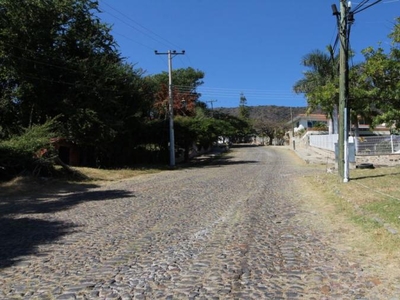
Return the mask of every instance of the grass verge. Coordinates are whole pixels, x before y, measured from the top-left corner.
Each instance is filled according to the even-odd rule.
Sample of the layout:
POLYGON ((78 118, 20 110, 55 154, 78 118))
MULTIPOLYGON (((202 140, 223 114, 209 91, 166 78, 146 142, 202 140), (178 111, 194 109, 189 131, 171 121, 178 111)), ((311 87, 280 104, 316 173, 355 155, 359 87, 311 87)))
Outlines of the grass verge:
POLYGON ((304 179, 303 186, 307 186, 311 194, 318 195, 317 199, 310 199, 310 203, 330 213, 326 217, 330 219, 332 226, 337 226, 339 231, 345 232, 353 231, 352 240, 348 240, 353 246, 368 252, 379 253, 388 258, 393 257, 400 257, 400 185, 398 184, 400 172, 400 167, 384 167, 386 168, 368 169, 356 169, 350 171, 350 182, 346 183, 342 183, 338 174, 320 174, 302 178, 304 179))

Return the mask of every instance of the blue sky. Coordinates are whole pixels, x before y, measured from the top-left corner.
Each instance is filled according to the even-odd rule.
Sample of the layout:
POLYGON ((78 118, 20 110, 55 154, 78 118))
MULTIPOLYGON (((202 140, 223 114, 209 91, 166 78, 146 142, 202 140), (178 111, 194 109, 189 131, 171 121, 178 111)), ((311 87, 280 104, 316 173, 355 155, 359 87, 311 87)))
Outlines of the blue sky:
MULTIPOLYGON (((332 15, 331 5, 335 3, 339 9, 339 0, 274 1, 269 0, 99 0, 101 11, 100 18, 107 23, 113 25, 113 34, 118 43, 120 51, 127 61, 145 70, 147 75, 156 74, 168 70, 167 56, 154 54, 154 50, 161 52, 185 50, 185 55, 178 55, 173 60, 173 69, 192 67, 205 72, 204 84, 197 90, 202 94, 202 101, 216 100, 213 107, 238 107, 241 92, 245 94, 248 106, 271 105, 299 107, 307 105, 305 98, 292 92, 292 88, 295 82, 302 78, 302 73, 305 69, 301 64, 302 57, 314 50, 325 50, 326 46, 334 43, 337 32, 336 18, 332 15)), ((356 53, 353 63, 361 61, 360 51, 369 46, 377 47, 379 42, 384 47, 389 47, 390 40, 387 36, 393 28, 396 18, 400 16, 400 0, 385 0, 355 15, 355 22, 351 29, 350 46, 356 53)), ((353 9, 362 0, 352 2, 353 9)), ((376 0, 369 0, 369 5, 376 0)))

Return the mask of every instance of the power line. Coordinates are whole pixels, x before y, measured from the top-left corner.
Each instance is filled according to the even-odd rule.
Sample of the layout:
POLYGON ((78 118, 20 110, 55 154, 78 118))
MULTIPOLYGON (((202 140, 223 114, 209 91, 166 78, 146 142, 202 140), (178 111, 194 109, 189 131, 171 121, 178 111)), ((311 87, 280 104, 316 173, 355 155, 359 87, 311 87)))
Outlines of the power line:
POLYGON ((141 30, 132 25, 118 17, 109 12, 106 12, 123 23, 133 29, 147 36, 158 43, 160 42, 160 41, 150 35, 147 34, 141 30))
POLYGON ((151 50, 153 50, 153 48, 144 44, 124 35, 117 32, 113 31, 114 34, 121 36, 126 39, 135 43, 151 50))
MULTIPOLYGON (((38 77, 33 74, 26 73, 22 73, 19 77, 24 78, 28 78, 35 79, 40 81, 44 81, 54 83, 62 84, 71 86, 75 86, 79 84, 80 86, 89 88, 93 88, 93 85, 90 85, 82 84, 82 81, 70 82, 54 79, 49 79, 41 77, 38 77)), ((9 56, 14 58, 14 59, 26 61, 30 62, 47 66, 58 69, 73 72, 79 74, 83 71, 82 70, 70 68, 46 62, 28 58, 20 57, 11 54, 7 56, 9 56)), ((115 91, 112 89, 107 89, 102 87, 102 90, 107 91, 115 91)), ((34 52, 34 51, 27 49, 22 49, 30 52, 34 52)))
MULTIPOLYGON (((275 90, 263 89, 265 90, 259 89, 249 89, 237 88, 233 88, 213 87, 209 87, 199 86, 198 88, 210 90, 221 91, 233 91, 238 94, 239 94, 242 92, 248 94, 246 93, 252 92, 257 93, 272 92, 277 93, 286 92, 286 90, 275 90)), ((176 85, 174 86, 177 87, 182 87, 193 88, 192 86, 176 85)))
POLYGON ((236 98, 243 90, 246 94, 246 96, 254 100, 261 100, 272 99, 272 98, 286 99, 288 100, 298 96, 297 94, 283 90, 260 90, 248 89, 250 90, 242 89, 216 88, 214 87, 197 87, 181 85, 174 85, 174 89, 175 88, 182 92, 194 93, 200 94, 204 98, 227 98, 231 99, 236 98))
MULTIPOLYGON (((113 34, 121 36, 126 39, 144 47, 148 49, 153 50, 154 48, 147 45, 131 38, 123 34, 116 32, 113 29, 113 34)), ((23 48, 17 47, 19 46, 12 45, 3 41, 2 43, 6 45, 25 52, 30 52, 34 54, 38 54, 33 50, 23 48)), ((144 34, 146 34, 144 32, 139 30, 130 24, 121 19, 114 15, 108 12, 108 13, 122 22, 127 25, 144 34)), ((31 60, 32 62, 36 62, 40 64, 45 64, 53 67, 66 69, 68 69, 63 67, 48 63, 36 60, 31 60)), ((155 41, 160 43, 160 41, 148 35, 147 35, 155 41)), ((157 34, 153 33, 154 34, 158 36, 157 34)), ((135 22, 134 20, 131 21, 135 22)), ((141 26, 144 28, 146 27, 141 26)), ((106 5, 110 6, 107 4, 106 4, 106 5)), ((160 38, 164 39, 161 37, 160 37, 160 38)), ((24 59, 27 60, 29 59, 24 59)))
POLYGON ((142 25, 141 24, 122 12, 118 10, 114 7, 110 5, 103 0, 103 4, 105 5, 127 19, 133 23, 137 25, 137 26, 132 25, 118 17, 107 11, 106 12, 115 18, 122 22, 128 26, 145 35, 157 42, 169 47, 170 46, 172 45, 174 47, 181 48, 181 47, 175 44, 158 34, 146 27, 142 25), (136 27, 139 26, 140 28, 136 27))
MULTIPOLYGON (((200 93, 203 95, 212 95, 226 97, 234 96, 235 97, 242 92, 246 93, 246 96, 256 98, 276 96, 280 96, 291 97, 297 94, 283 90, 266 90, 244 89, 218 88, 212 87, 196 87, 196 92, 200 93)), ((174 85, 174 88, 176 88, 182 92, 192 92, 194 88, 193 86, 174 85)))
MULTIPOLYGON (((95 86, 82 83, 82 81, 70 82, 63 81, 59 80, 51 79, 40 77, 30 74, 23 74, 22 78, 27 78, 34 79, 39 81, 43 81, 47 82, 60 84, 69 86, 78 87, 76 86, 87 88, 91 90, 94 88, 94 87, 95 86)), ((96 86, 96 88, 102 91, 111 92, 117 93, 115 92, 117 91, 113 88, 106 88, 103 86, 96 86)))
MULTIPOLYGON (((172 46, 175 48, 183 48, 158 34, 154 31, 141 24, 129 16, 107 3, 106 1, 102 0, 103 4, 119 14, 131 22, 136 25, 130 24, 118 17, 108 11, 104 10, 104 11, 123 23, 128 26, 132 28, 146 36, 158 43, 162 44, 168 47, 172 46)), ((149 49, 154 49, 144 44, 127 37, 125 35, 119 34, 125 38, 143 46, 149 49)), ((191 66, 192 63, 189 55, 185 55, 185 57, 188 61, 191 66)), ((179 57, 182 63, 186 65, 186 63, 179 57)))
POLYGON ((360 8, 368 2, 370 0, 364 0, 359 3, 358 4, 354 9, 354 11, 355 11, 360 8))
MULTIPOLYGON (((274 98, 285 99, 293 99, 291 98, 296 97, 299 95, 293 94, 274 94, 254 95, 249 94, 251 95, 246 94, 246 96, 250 99, 258 99, 258 100, 274 98)), ((199 95, 200 93, 203 97, 210 98, 237 98, 237 94, 232 94, 234 93, 228 94, 218 94, 214 93, 200 92, 199 95)))
POLYGON ((374 2, 368 5, 365 5, 370 1, 368 0, 364 0, 353 10, 352 11, 353 14, 355 14, 365 10, 379 3, 380 2, 382 2, 382 0, 377 0, 374 2))
MULTIPOLYGON (((38 53, 34 50, 19 47, 3 41, 1 43, 9 47, 14 48, 26 53, 31 54, 36 57, 28 58, 21 56, 17 56, 13 54, 7 54, 6 56, 14 58, 14 59, 26 61, 38 64, 43 65, 62 70, 63 70, 80 73, 82 71, 77 68, 78 69, 73 69, 73 68, 55 64, 55 62, 50 62, 39 59, 44 59, 48 58, 51 59, 55 59, 51 56, 47 55, 38 57, 38 53)), ((69 60, 68 59, 62 60, 61 59, 56 57, 55 60, 60 60, 60 63, 66 63, 64 62, 69 60)), ((142 46, 144 46, 148 48, 149 49, 153 50, 153 49, 147 46, 142 44, 142 46)), ((124 36, 125 38, 129 39, 128 37, 124 36)), ((131 40, 135 42, 137 41, 131 40)), ((120 61, 123 62, 123 60, 120 61)))

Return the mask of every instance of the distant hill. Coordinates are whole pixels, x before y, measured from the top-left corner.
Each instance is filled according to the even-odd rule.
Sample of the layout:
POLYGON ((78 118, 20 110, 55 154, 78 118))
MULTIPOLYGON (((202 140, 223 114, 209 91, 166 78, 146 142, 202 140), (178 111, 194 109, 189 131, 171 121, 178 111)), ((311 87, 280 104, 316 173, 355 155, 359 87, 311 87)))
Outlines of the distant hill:
MULTIPOLYGON (((307 107, 292 107, 292 108, 285 106, 279 106, 272 105, 268 106, 248 106, 250 117, 252 119, 262 119, 272 121, 272 122, 283 123, 289 122, 291 119, 291 109, 293 117, 296 117, 297 115, 306 113, 307 107)), ((235 116, 238 116, 239 112, 239 107, 233 108, 215 108, 215 111, 219 111, 219 112, 235 116)))

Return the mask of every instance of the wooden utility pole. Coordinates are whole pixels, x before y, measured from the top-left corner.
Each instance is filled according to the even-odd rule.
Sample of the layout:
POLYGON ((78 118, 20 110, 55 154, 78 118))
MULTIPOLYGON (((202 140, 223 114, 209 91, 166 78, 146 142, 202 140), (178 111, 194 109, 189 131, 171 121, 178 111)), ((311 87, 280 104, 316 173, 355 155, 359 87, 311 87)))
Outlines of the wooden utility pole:
POLYGON ((340 41, 340 63, 339 86, 339 138, 338 142, 339 146, 338 167, 340 176, 344 181, 345 150, 344 148, 345 136, 345 126, 346 104, 346 81, 347 49, 347 22, 346 13, 347 7, 345 1, 341 0, 340 3, 340 29, 339 33, 340 41))
POLYGON ((343 180, 343 182, 348 182, 349 178, 348 147, 348 102, 349 76, 348 57, 349 49, 348 24, 349 8, 345 0, 340 0, 340 14, 337 10, 335 5, 332 5, 333 13, 338 18, 338 27, 340 43, 340 63, 339 86, 339 107, 338 154, 338 167, 339 175, 343 180))

